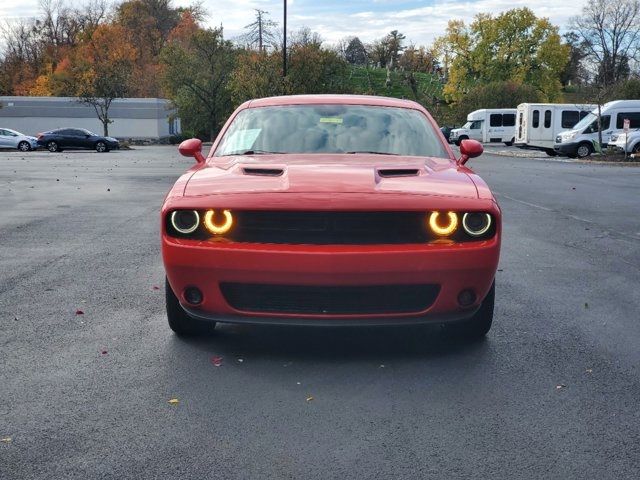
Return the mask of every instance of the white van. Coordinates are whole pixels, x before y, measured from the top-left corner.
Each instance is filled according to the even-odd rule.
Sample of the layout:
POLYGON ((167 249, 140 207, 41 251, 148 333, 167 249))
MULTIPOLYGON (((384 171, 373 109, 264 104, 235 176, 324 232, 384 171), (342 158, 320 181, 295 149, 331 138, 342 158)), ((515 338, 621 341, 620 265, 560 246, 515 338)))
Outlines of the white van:
POLYGON ((481 109, 471 112, 467 117, 467 123, 460 128, 452 130, 449 139, 458 146, 463 139, 474 139, 484 143, 505 143, 508 147, 514 143, 516 109, 481 109))
MULTIPOLYGON (((556 138, 554 148, 556 152, 573 158, 578 157, 586 157, 595 151, 594 142, 598 142, 598 125, 597 118, 598 112, 597 108, 579 122, 570 130, 560 133, 556 138)), ((606 147, 613 133, 622 133, 625 119, 630 120, 630 129, 640 128, 640 100, 617 100, 604 104, 601 109, 602 148, 606 147)))
POLYGON ((554 149, 555 139, 560 132, 573 128, 579 121, 590 113, 597 106, 586 104, 565 104, 523 103, 517 106, 515 145, 521 148, 543 150, 550 156, 558 155, 554 149))

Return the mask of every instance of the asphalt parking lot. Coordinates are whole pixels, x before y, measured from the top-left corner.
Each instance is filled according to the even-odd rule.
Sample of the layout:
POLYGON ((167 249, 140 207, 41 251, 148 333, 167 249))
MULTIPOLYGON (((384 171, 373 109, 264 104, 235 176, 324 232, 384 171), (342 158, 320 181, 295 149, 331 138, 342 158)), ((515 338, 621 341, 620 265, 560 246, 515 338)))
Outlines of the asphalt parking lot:
POLYGON ((202 478, 242 479, 257 478, 352 479, 379 478, 640 479, 640 169, 489 155, 468 162, 493 187, 504 213, 503 251, 498 273, 494 327, 485 341, 471 343, 452 339, 437 328, 328 329, 252 326, 221 326, 213 336, 185 341, 173 335, 166 325, 158 228, 160 206, 167 190, 191 162, 171 147, 143 147, 101 155, 93 152, 0 152, 0 479, 63 478, 202 478))

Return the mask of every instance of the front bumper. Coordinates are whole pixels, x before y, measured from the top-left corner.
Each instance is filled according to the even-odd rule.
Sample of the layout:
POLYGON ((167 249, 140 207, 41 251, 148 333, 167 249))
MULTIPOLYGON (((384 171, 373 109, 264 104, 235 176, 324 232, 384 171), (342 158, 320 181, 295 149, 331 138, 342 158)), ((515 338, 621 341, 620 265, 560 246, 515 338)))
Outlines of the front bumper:
POLYGON ((554 145, 554 150, 560 154, 566 156, 576 156, 577 154, 578 143, 563 143, 554 145))
POLYGON ((187 313, 197 319, 233 323, 261 323, 307 325, 363 325, 424 323, 462 320, 473 315, 490 289, 494 279, 499 259, 500 233, 499 229, 492 239, 484 241, 446 244, 353 246, 301 245, 224 243, 176 239, 163 234, 162 245, 163 258, 169 284, 187 313), (410 313, 322 314, 281 313, 237 310, 230 306, 219 285, 226 282, 254 284, 325 286, 354 286, 428 284, 439 285, 439 292, 428 308, 410 313), (204 300, 197 307, 188 305, 183 295, 184 289, 194 285, 203 292, 204 300), (472 289, 476 295, 476 302, 464 308, 458 304, 458 294, 465 289, 472 289))

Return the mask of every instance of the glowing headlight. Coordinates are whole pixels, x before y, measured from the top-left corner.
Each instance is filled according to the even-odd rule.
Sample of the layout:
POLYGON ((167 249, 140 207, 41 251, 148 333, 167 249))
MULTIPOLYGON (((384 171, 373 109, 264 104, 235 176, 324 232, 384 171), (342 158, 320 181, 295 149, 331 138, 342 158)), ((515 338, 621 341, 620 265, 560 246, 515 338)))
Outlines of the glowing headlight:
POLYGON ((204 224, 207 230, 211 233, 215 235, 220 235, 228 232, 231 228, 233 224, 233 218, 231 212, 228 210, 223 210, 224 222, 217 224, 215 222, 215 217, 216 215, 214 210, 209 210, 205 213, 204 220, 204 224))
POLYGON ((442 236, 446 236, 450 235, 455 232, 458 226, 458 215, 454 212, 449 212, 446 214, 447 220, 446 224, 441 224, 438 220, 441 212, 432 212, 429 217, 429 225, 432 231, 437 235, 442 236))
POLYGON ((177 210, 172 212, 170 218, 171 224, 176 231, 182 234, 189 234, 194 232, 198 227, 200 221, 200 217, 197 211, 193 210, 177 210))
POLYGON ((491 225, 491 217, 488 213, 475 212, 470 213, 465 213, 463 216, 462 222, 464 230, 470 235, 476 237, 483 235, 488 231, 491 225))

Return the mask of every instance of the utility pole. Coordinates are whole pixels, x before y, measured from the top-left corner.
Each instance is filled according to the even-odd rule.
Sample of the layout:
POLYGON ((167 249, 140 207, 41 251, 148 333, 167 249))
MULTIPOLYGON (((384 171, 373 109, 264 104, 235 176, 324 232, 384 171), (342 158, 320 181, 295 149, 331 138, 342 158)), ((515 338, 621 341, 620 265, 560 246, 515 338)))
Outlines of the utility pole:
POLYGON ((287 76, 287 0, 284 0, 284 19, 283 23, 284 27, 283 36, 283 78, 287 76))

